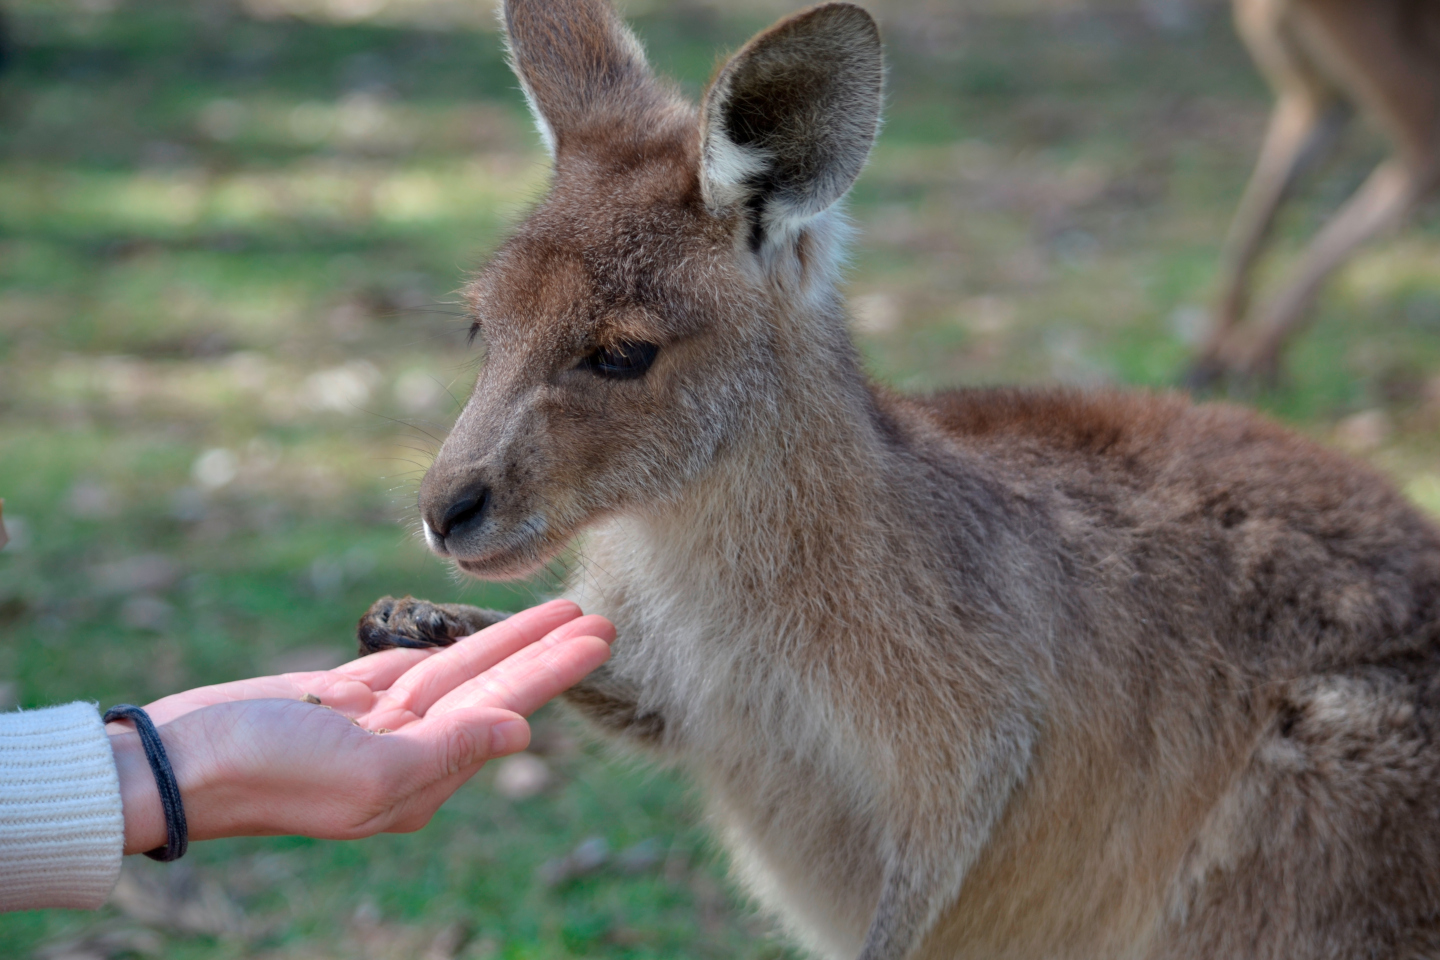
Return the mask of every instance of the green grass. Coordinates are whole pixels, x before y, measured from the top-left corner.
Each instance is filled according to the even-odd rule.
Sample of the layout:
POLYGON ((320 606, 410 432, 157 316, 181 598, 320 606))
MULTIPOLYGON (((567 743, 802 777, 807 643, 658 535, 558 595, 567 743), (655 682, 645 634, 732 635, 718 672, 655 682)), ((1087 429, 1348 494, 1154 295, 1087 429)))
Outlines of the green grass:
MULTIPOLYGON (((542 188, 547 168, 487 17, 433 0, 378 3, 373 19, 346 19, 362 2, 14 0, 8 8, 15 55, 0 79, 0 494, 19 537, 0 557, 0 697, 27 707, 73 698, 143 701, 186 686, 348 656, 354 621, 377 595, 406 593, 514 608, 544 593, 551 580, 514 589, 460 583, 411 536, 415 483, 474 374, 452 292, 542 188)), ((862 349, 877 377, 908 389, 997 382, 1172 385, 1183 368, 1210 293, 1217 247, 1257 147, 1269 100, 1218 6, 1199 4, 1190 30, 1165 33, 1125 6, 1107 13, 1035 13, 889 10, 888 125, 849 208, 860 229, 851 272, 862 349)), ((181 869, 132 864, 134 884, 168 877, 164 903, 210 905, 191 923, 148 917, 124 898, 97 914, 45 911, 0 917, 0 957, 40 956, 80 937, 94 956, 237 957, 780 957, 788 954, 729 888, 684 782, 607 757, 549 711, 537 719, 537 751, 553 770, 552 787, 526 802, 503 799, 483 772, 422 833, 345 844, 283 839, 200 843, 181 869), (617 855, 596 872, 551 886, 536 870, 597 836, 613 851, 661 851, 633 870, 617 855)), ((1433 220, 1368 250, 1329 289, 1314 326, 1291 352, 1285 383, 1255 402, 1310 434, 1356 444, 1428 508, 1440 511, 1440 232, 1433 220), (1390 429, 1357 433, 1345 418, 1361 412, 1390 429)), ((719 57, 785 5, 751 2, 736 14, 723 6, 647 4, 636 22, 658 65, 697 96, 719 57)), ((1285 217, 1266 274, 1274 277, 1380 153, 1379 143, 1360 130, 1285 217)))

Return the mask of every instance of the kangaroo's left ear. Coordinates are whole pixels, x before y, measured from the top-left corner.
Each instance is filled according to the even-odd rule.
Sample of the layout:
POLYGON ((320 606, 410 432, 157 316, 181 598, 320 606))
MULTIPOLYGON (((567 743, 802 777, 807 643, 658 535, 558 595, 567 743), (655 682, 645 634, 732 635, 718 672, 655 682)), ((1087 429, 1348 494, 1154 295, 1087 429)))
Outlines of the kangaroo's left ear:
POLYGON ((755 37, 722 67, 707 93, 702 108, 702 188, 706 202, 717 212, 745 209, 750 221, 750 246, 757 251, 773 240, 782 241, 843 197, 860 172, 877 133, 882 99, 883 59, 878 29, 867 11, 848 3, 828 3, 797 13, 755 37))

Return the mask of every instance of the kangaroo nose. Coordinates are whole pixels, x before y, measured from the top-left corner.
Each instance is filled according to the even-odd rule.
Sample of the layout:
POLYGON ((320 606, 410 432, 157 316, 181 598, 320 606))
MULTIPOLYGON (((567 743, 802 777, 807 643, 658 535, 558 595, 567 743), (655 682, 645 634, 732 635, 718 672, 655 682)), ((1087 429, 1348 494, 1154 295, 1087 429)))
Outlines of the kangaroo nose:
POLYGON ((443 539, 479 522, 482 518, 490 500, 488 488, 481 487, 449 505, 438 519, 429 518, 431 528, 436 535, 443 539))

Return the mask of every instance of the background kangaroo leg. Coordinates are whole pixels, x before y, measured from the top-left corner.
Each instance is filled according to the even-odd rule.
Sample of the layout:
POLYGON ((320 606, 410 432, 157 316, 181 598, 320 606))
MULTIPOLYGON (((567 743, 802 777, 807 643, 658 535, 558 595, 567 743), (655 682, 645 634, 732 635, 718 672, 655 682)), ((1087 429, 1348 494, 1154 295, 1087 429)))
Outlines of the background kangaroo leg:
POLYGON ((1424 192, 1422 178, 1400 160, 1388 160, 1375 170, 1360 189, 1325 227, 1308 248, 1291 279, 1264 309, 1256 338, 1245 352, 1238 372, 1247 379, 1273 378, 1277 370, 1279 355, 1287 339, 1307 322, 1310 310, 1324 282, 1362 244, 1378 234, 1399 225, 1415 206, 1424 192))
POLYGON ((457 639, 474 633, 508 617, 509 613, 456 604, 435 604, 408 596, 398 599, 387 596, 375 602, 360 620, 356 630, 360 654, 364 655, 395 647, 425 647, 448 646, 457 639))
POLYGON ((1282 95, 1271 116, 1262 151, 1228 231, 1221 258, 1219 293, 1208 338, 1185 381, 1192 388, 1206 388, 1223 376, 1236 359, 1230 335, 1246 312, 1253 270, 1271 232, 1278 211, 1301 174, 1332 147, 1350 114, 1344 102, 1297 91, 1282 95))

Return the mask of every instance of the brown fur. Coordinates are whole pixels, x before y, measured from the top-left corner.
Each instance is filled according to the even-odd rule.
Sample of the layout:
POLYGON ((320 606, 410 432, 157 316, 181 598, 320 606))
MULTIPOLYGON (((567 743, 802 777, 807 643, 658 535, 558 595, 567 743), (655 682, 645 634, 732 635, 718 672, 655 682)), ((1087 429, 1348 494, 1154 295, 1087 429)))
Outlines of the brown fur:
POLYGON ((909 399, 870 386, 859 368, 834 280, 843 224, 829 208, 861 167, 879 106, 878 39, 859 8, 834 3, 801 13, 751 42, 720 74, 698 113, 652 82, 617 20, 594 0, 509 0, 510 43, 557 152, 551 193, 475 281, 469 292, 488 354, 473 394, 423 483, 420 506, 431 547, 477 577, 523 577, 580 536, 572 596, 619 627, 612 659, 570 695, 599 729, 689 771, 744 883, 816 954, 870 960, 971 957, 1322 958, 1440 956, 1440 533, 1370 470, 1239 409, 1142 394, 973 390, 909 399), (605 78, 603 99, 575 76, 605 78), (737 135, 736 109, 760 127, 737 135), (785 82, 802 71, 804 97, 785 82))
POLYGON ((1232 224, 1222 260, 1220 293, 1211 334, 1191 375, 1192 383, 1203 386, 1226 374, 1272 377, 1287 339, 1303 326, 1324 283, 1365 241, 1403 222, 1440 184, 1440 3, 1424 0, 1233 0, 1238 30, 1278 97, 1262 152, 1232 224), (1261 306, 1251 329, 1246 327, 1251 275, 1266 246, 1276 215, 1300 174, 1334 142, 1352 106, 1378 125, 1391 142, 1393 153, 1322 230, 1274 296, 1261 306))

